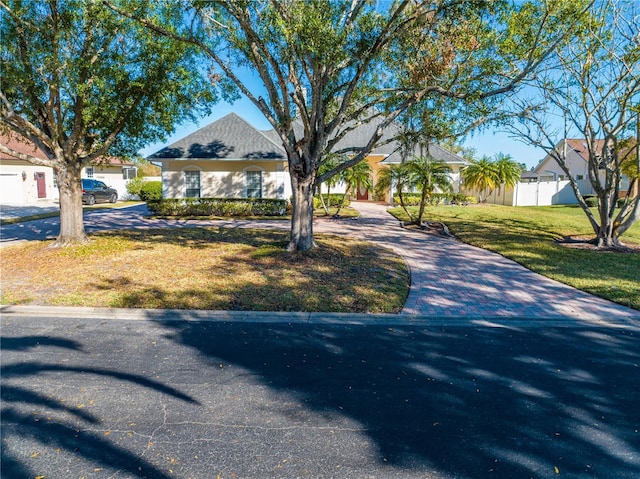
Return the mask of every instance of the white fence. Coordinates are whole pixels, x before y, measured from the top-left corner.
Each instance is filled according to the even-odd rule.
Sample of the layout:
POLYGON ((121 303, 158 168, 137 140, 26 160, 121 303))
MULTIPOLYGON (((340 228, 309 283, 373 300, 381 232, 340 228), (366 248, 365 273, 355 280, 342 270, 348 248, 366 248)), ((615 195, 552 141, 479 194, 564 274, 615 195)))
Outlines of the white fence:
MULTIPOLYGON (((577 200, 568 180, 559 180, 557 181, 536 182, 528 183, 517 183, 514 188, 505 189, 504 186, 493 191, 487 199, 487 203, 499 204, 511 206, 543 206, 565 204, 577 204, 577 200)), ((577 183, 582 194, 592 194, 592 188, 588 180, 578 180, 577 183)))

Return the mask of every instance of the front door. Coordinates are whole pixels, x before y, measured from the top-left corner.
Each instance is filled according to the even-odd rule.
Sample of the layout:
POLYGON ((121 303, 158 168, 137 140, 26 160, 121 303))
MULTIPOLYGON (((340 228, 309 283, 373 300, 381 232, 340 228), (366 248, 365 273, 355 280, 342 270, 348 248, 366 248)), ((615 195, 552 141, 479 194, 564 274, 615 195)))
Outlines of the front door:
POLYGON ((356 196, 357 200, 361 201, 365 201, 369 199, 368 193, 368 189, 361 183, 360 184, 359 182, 356 196))
POLYGON ((37 197, 40 199, 45 198, 47 197, 46 190, 46 184, 45 173, 43 172, 37 172, 36 174, 35 172, 37 187, 37 197))

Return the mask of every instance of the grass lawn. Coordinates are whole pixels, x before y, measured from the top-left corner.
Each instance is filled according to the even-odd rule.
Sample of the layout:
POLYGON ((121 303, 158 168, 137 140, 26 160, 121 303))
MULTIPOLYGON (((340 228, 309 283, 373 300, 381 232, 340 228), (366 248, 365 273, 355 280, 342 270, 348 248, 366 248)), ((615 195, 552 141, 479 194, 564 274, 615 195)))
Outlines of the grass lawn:
POLYGON ((161 229, 109 232, 92 235, 89 245, 59 249, 49 248, 49 241, 2 248, 2 304, 64 305, 101 307, 233 310, 397 313, 402 309, 409 289, 409 273, 402 259, 391 252, 373 244, 340 237, 317 235, 316 242, 322 246, 306 254, 290 254, 284 251, 289 232, 212 228, 161 229))
MULTIPOLYGON (((445 223, 453 234, 466 243, 496 252, 521 264, 534 271, 587 292, 619 303, 640 310, 640 253, 618 253, 568 248, 555 241, 568 236, 595 236, 582 210, 575 206, 528 207, 511 207, 496 205, 476 205, 472 206, 451 206, 427 207, 425 214, 425 221, 439 221, 445 223)), ((640 223, 636 223, 622 238, 623 242, 640 244, 640 223)), ((408 220, 401 208, 395 208, 390 211, 401 220, 408 220)))

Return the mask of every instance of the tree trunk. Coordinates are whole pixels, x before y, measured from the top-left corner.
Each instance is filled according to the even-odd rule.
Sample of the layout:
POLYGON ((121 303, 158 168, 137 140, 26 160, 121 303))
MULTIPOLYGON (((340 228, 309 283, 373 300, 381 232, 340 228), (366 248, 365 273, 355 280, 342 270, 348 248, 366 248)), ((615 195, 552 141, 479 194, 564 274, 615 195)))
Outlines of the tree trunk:
POLYGON ((60 213, 60 230, 59 235, 52 246, 55 247, 63 247, 86 243, 89 241, 84 228, 82 201, 81 166, 73 167, 66 165, 61 168, 56 168, 55 173, 59 191, 60 213))
POLYGON ((597 235, 596 244, 597 248, 608 248, 620 245, 620 243, 615 231, 615 226, 612 213, 614 206, 612 206, 610 199, 606 193, 599 198, 599 205, 600 223, 598 231, 596 231, 597 235))
POLYGON ((422 190, 421 194, 421 198, 419 206, 418 216, 416 220, 417 227, 418 226, 422 226, 423 224, 423 218, 425 207, 427 195, 427 187, 425 186, 422 190))
POLYGON ((314 177, 310 176, 302 179, 292 172, 291 176, 292 192, 292 213, 290 239, 287 250, 291 252, 296 251, 307 251, 316 246, 314 241, 313 230, 313 191, 314 177))

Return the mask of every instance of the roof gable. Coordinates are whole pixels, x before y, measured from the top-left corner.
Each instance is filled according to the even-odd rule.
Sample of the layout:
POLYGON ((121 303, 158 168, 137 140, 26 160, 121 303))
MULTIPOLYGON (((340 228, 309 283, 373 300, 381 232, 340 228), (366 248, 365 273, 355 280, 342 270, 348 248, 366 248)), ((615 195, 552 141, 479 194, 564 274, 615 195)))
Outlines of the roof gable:
POLYGON ((181 158, 200 159, 241 160, 247 159, 262 160, 284 160, 286 155, 283 147, 271 139, 271 137, 256 129, 235 113, 231 113, 168 146, 149 156, 149 159, 177 159, 181 158))
MULTIPOLYGON (((5 146, 20 153, 26 154, 40 159, 47 160, 47 155, 42 150, 29 140, 14 133, 9 135, 5 134, 0 134, 0 143, 5 146)), ((134 163, 121 159, 121 158, 109 156, 110 157, 101 157, 89 163, 89 165, 128 166, 134 166, 134 163)), ((17 158, 5 153, 0 153, 0 159, 7 160, 9 159, 14 160, 17 158)))

